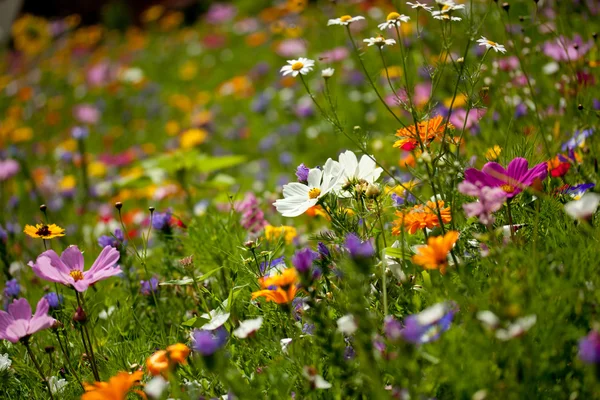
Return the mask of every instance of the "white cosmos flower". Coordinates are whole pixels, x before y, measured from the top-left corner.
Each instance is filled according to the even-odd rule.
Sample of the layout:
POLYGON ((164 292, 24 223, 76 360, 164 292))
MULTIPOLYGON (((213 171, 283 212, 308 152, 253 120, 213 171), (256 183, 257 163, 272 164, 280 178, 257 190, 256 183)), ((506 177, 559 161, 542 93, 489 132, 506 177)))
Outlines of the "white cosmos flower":
POLYGON ((313 69, 315 61, 307 58, 300 57, 299 59, 293 59, 287 61, 288 65, 283 66, 280 71, 284 76, 290 74, 295 77, 299 74, 305 75, 313 69))
POLYGON ((247 320, 241 322, 239 327, 232 332, 234 336, 242 339, 246 338, 250 335, 257 331, 262 326, 263 320, 262 316, 258 318, 247 320))
POLYGON ((52 394, 57 394, 61 392, 68 383, 65 379, 60 379, 55 376, 51 376, 48 380, 48 383, 50 387, 52 394))
POLYGON ((592 192, 588 192, 583 195, 579 200, 572 201, 564 205, 565 212, 571 217, 575 219, 587 219, 591 218, 596 211, 600 203, 600 195, 592 192))
POLYGON ((410 2, 407 2, 406 4, 411 6, 411 8, 416 9, 422 8, 423 9, 430 12, 434 9, 433 8, 425 4, 418 2, 420 1, 415 1, 414 3, 410 2))
POLYGON ((497 52, 506 53, 506 48, 502 45, 498 43, 489 40, 482 36, 477 42, 480 46, 484 46, 488 49, 493 49, 497 52))
POLYGON ((200 328, 206 330, 215 330, 224 324, 228 320, 230 316, 230 312, 225 312, 219 308, 215 310, 211 310, 208 314, 204 313, 200 317, 208 320, 210 320, 200 328))
POLYGON ((333 68, 327 68, 323 70, 322 69, 321 76, 324 78, 329 78, 334 75, 335 69, 333 68))
POLYGON ((145 384, 144 391, 151 399, 160 399, 162 396, 165 389, 169 386, 169 382, 168 382, 160 375, 158 375, 145 384))
POLYGON ((367 155, 363 155, 359 162, 356 155, 352 151, 348 150, 340 154, 337 166, 340 168, 341 176, 334 190, 340 197, 347 197, 351 196, 350 193, 343 189, 347 185, 361 181, 364 181, 372 184, 379 178, 383 170, 377 166, 374 160, 367 155))
POLYGON ((365 19, 361 16, 357 16, 353 17, 349 15, 344 15, 344 16, 334 19, 329 19, 327 24, 328 26, 333 25, 341 25, 346 26, 353 22, 365 19))
POLYGON ((537 319, 535 315, 530 315, 518 319, 513 323, 508 325, 506 329, 498 329, 496 332, 496 337, 501 340, 506 341, 516 337, 519 337, 525 334, 529 329, 535 325, 537 319))
POLYGON ((337 320, 337 326, 338 326, 337 330, 347 336, 350 336, 355 333, 358 328, 355 321, 353 316, 349 314, 342 317, 337 320))
POLYGON ((308 174, 307 185, 297 182, 292 182, 283 186, 283 199, 279 199, 273 203, 279 213, 285 217, 294 217, 299 216, 318 203, 320 199, 331 191, 337 184, 340 178, 341 170, 335 161, 328 159, 324 166, 323 170, 316 168, 310 169, 308 174))
POLYGON ((0 372, 7 370, 11 367, 12 363, 12 362, 10 359, 8 354, 0 354, 0 372))
POLYGON ((381 24, 377 25, 380 30, 391 29, 396 26, 400 26, 402 22, 407 23, 410 19, 411 18, 407 16, 402 14, 402 15, 396 12, 391 12, 387 17, 385 22, 381 24))
POLYGON ((396 41, 393 39, 385 39, 382 35, 378 35, 377 37, 365 39, 362 41, 368 44, 368 46, 371 46, 376 45, 381 48, 382 47, 386 45, 390 46, 396 44, 396 41))

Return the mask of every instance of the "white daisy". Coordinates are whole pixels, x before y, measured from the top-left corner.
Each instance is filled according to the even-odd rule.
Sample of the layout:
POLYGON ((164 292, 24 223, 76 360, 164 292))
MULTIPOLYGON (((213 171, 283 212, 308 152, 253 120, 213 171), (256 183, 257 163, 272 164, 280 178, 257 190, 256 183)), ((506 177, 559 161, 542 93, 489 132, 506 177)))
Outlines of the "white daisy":
POLYGON ((334 75, 335 69, 331 68, 327 68, 323 70, 322 69, 321 76, 324 78, 329 78, 334 75))
POLYGON ((600 195, 592 192, 588 192, 581 197, 581 199, 569 202, 564 207, 565 211, 568 215, 574 219, 590 219, 596 211, 600 203, 600 195))
POLYGON ((349 197, 352 195, 344 189, 349 186, 349 185, 363 181, 372 184, 379 178, 383 170, 377 166, 374 160, 367 155, 363 155, 359 162, 357 157, 352 151, 348 150, 340 154, 339 158, 339 162, 335 162, 340 169, 341 176, 334 190, 340 197, 349 197))
POLYGON ((504 46, 498 43, 489 40, 482 36, 481 39, 477 40, 477 42, 480 46, 484 46, 488 49, 493 49, 497 52, 506 53, 506 50, 504 46))
POLYGON ((365 39, 362 41, 368 44, 368 46, 371 46, 376 45, 381 48, 385 46, 386 45, 390 46, 396 44, 396 41, 393 39, 385 39, 382 35, 378 35, 377 37, 365 39))
POLYGON ((263 321, 263 317, 258 317, 258 318, 247 320, 241 322, 239 327, 235 329, 232 333, 235 336, 242 339, 246 338, 251 335, 259 329, 262 325, 263 321))
POLYGON ((332 387, 331 383, 327 381, 320 375, 319 375, 315 369, 311 367, 305 366, 303 371, 304 375, 315 389, 328 389, 332 387))
POLYGON ((349 15, 344 15, 344 16, 334 19, 329 19, 327 24, 328 26, 333 25, 341 25, 346 26, 353 22, 361 20, 364 20, 364 17, 360 16, 353 17, 349 15))
POLYGON ((278 200, 273 203, 279 213, 286 217, 294 217, 299 216, 318 203, 321 198, 330 192, 337 183, 340 178, 340 169, 333 160, 328 159, 324 166, 323 170, 316 168, 310 170, 308 174, 308 180, 307 185, 297 182, 292 182, 283 186, 283 192, 284 198, 278 200))
POLYGON ((445 13, 437 15, 433 15, 433 12, 432 14, 434 19, 440 20, 455 21, 459 21, 463 20, 459 17, 450 16, 449 14, 445 13))
POLYGON ((302 57, 296 60, 287 60, 288 65, 283 66, 280 71, 284 76, 290 74, 295 77, 299 74, 305 75, 313 69, 315 61, 302 57))
POLYGON ((383 23, 378 25, 378 28, 381 30, 390 29, 396 26, 400 26, 402 22, 407 23, 410 19, 411 18, 407 16, 402 14, 402 15, 396 12, 390 12, 386 18, 386 22, 383 23))
POLYGON ((423 9, 430 12, 434 9, 433 8, 425 4, 421 3, 418 1, 417 1, 413 3, 412 2, 408 2, 405 4, 412 6, 411 8, 416 9, 422 8, 423 9))
POLYGON ((436 2, 441 9, 444 10, 453 10, 464 9, 466 5, 462 4, 457 4, 452 0, 436 0, 436 2))

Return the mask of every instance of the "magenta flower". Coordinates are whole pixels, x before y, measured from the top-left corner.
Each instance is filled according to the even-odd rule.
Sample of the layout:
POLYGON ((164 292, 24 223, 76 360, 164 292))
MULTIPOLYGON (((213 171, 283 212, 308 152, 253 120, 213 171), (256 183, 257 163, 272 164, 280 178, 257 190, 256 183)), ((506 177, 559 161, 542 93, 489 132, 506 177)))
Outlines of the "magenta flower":
POLYGON ((500 164, 493 162, 489 162, 484 165, 481 171, 473 168, 470 168, 465 171, 465 181, 472 183, 481 187, 500 187, 506 194, 507 198, 512 198, 521 192, 525 188, 529 187, 537 180, 543 181, 547 175, 547 163, 541 163, 535 166, 531 169, 528 169, 528 160, 519 157, 512 160, 505 170, 500 164))
POLYGON ((591 50, 595 43, 591 39, 586 42, 578 35, 575 35, 573 39, 569 39, 562 36, 553 41, 549 41, 543 44, 543 53, 556 61, 571 62, 582 58, 591 50))
POLYGON ((35 313, 32 318, 32 310, 27 300, 23 298, 14 301, 8 307, 8 312, 0 310, 0 338, 15 343, 39 331, 49 328, 57 321, 48 315, 49 305, 46 298, 41 298, 37 304, 35 313))
POLYGON ((52 250, 45 251, 38 257, 35 263, 31 262, 29 264, 37 276, 43 279, 51 282, 60 283, 74 288, 79 292, 84 292, 90 285, 121 273, 121 268, 117 265, 120 255, 118 250, 110 246, 106 246, 88 271, 84 271, 84 261, 82 252, 76 246, 72 245, 65 249, 60 257, 52 250))
POLYGON ((491 225, 496 221, 492 214, 492 213, 498 211, 502 206, 507 196, 506 192, 502 188, 494 187, 481 186, 481 183, 472 183, 465 180, 458 185, 459 192, 470 196, 478 197, 478 201, 471 203, 463 204, 463 208, 468 218, 475 216, 478 216, 480 222, 485 225, 491 225))

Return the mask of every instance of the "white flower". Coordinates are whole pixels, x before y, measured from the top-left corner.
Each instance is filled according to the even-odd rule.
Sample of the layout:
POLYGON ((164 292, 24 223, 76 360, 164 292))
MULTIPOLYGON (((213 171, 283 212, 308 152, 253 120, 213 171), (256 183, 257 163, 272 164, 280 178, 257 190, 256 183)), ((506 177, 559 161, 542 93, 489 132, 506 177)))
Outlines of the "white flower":
POLYGON ((150 398, 154 399, 158 399, 162 398, 162 394, 169 384, 160 374, 149 381, 149 382, 145 384, 144 391, 150 398))
POLYGON ((452 21, 459 21, 463 20, 459 17, 450 16, 450 15, 446 13, 442 13, 435 15, 434 16, 432 12, 434 19, 452 21))
POLYGON ((579 200, 572 201, 564 205, 565 212, 571 217, 575 219, 587 219, 591 218, 596 211, 600 203, 600 195, 592 192, 588 192, 583 195, 579 200))
POLYGON ((61 392, 68 383, 65 379, 60 379, 55 376, 51 376, 48 380, 48 383, 50 387, 52 394, 57 394, 61 392))
POLYGON ((482 36, 477 42, 480 46, 484 46, 488 49, 493 49, 497 52, 506 53, 506 50, 504 46, 498 43, 489 40, 482 36))
POLYGON ((374 183, 378 179, 382 172, 382 168, 378 167, 375 161, 367 155, 363 155, 359 162, 356 156, 352 151, 348 150, 340 154, 339 161, 335 163, 341 170, 341 177, 333 191, 341 197, 348 197, 352 195, 343 188, 351 184, 363 181, 367 183, 374 183))
POLYGON ((385 39, 382 35, 378 35, 377 37, 365 39, 364 38, 363 42, 368 43, 368 46, 376 45, 381 48, 386 45, 390 46, 396 44, 396 41, 393 39, 385 39))
POLYGON ((292 182, 283 186, 283 193, 284 199, 279 199, 273 203, 279 213, 285 217, 295 217, 301 215, 311 207, 315 206, 321 198, 330 192, 338 182, 340 178, 340 169, 333 160, 328 159, 324 166, 323 170, 317 168, 309 169, 307 185, 297 182, 292 182))
POLYGON ((361 20, 364 20, 364 17, 360 16, 353 17, 349 15, 344 15, 344 16, 334 19, 329 19, 327 24, 328 26, 333 25, 341 25, 346 26, 353 22, 361 20))
POLYGON ((228 320, 230 316, 230 312, 225 312, 220 309, 210 311, 207 315, 206 313, 201 315, 201 319, 202 318, 210 320, 200 328, 206 330, 214 330, 218 328, 224 324, 228 320))
POLYGON ((315 61, 302 57, 296 60, 295 59, 287 61, 288 65, 283 66, 280 71, 284 76, 290 74, 295 77, 299 74, 305 75, 313 69, 315 61))
POLYGON ((462 9, 466 8, 464 4, 457 4, 452 0, 436 0, 436 3, 441 7, 442 11, 446 11, 444 12, 455 10, 462 9))
POLYGON ((332 385, 323 378, 322 376, 318 375, 315 369, 311 367, 305 366, 303 372, 304 376, 309 380, 314 388, 319 389, 329 389, 332 385))
POLYGON ((106 320, 112 315, 115 310, 115 306, 111 306, 107 309, 102 311, 98 314, 98 318, 105 320, 106 320))
POLYGON ((402 14, 402 15, 396 12, 391 12, 387 17, 385 22, 381 24, 377 25, 380 30, 391 29, 395 27, 396 26, 400 26, 402 22, 407 23, 410 19, 411 18, 407 16, 402 14))
POLYGON ((413 9, 417 9, 421 8, 426 10, 427 11, 431 12, 433 9, 432 7, 428 6, 425 4, 421 3, 418 1, 414 2, 416 3, 408 2, 405 4, 412 6, 413 9))
POLYGON ((537 319, 535 314, 517 319, 514 323, 508 325, 507 329, 500 329, 496 331, 496 337, 501 340, 506 341, 516 337, 519 337, 523 335, 535 324, 537 319))
POLYGON ((284 338, 280 340, 280 344, 282 351, 284 354, 288 354, 288 348, 291 343, 293 339, 291 338, 284 338))
POLYGON ((355 321, 353 316, 349 314, 342 317, 337 320, 337 326, 338 326, 337 330, 347 336, 349 336, 355 333, 358 328, 355 321))
POLYGON ((135 67, 131 67, 133 68, 128 68, 121 70, 119 74, 119 78, 122 82, 134 84, 137 84, 143 81, 144 77, 144 73, 142 69, 135 67))
POLYGON ((250 335, 257 331, 262 326, 263 320, 262 316, 257 318, 248 320, 241 322, 239 327, 233 331, 233 335, 237 337, 242 339, 246 338, 250 335))
POLYGON ((9 357, 8 354, 0 354, 0 372, 2 372, 9 369, 11 367, 12 363, 12 362, 9 357))
POLYGON ((478 320, 482 322, 487 328, 491 329, 495 329, 499 326, 500 322, 499 318, 492 312, 488 310, 484 310, 486 311, 482 311, 478 312, 476 316, 478 320))
POLYGON ((335 69, 331 68, 327 68, 323 70, 322 69, 321 76, 324 78, 329 78, 334 75, 335 69))

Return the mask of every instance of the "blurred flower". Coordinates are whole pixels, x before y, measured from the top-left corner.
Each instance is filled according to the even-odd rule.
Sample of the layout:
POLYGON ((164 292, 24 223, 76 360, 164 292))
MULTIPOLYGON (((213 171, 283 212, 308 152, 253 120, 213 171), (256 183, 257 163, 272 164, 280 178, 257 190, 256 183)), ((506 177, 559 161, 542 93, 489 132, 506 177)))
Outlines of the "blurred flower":
POLYGON ((337 320, 337 330, 346 336, 350 336, 354 334, 358 328, 358 327, 353 316, 349 314, 342 317, 337 320))
POLYGON ((296 270, 293 268, 289 268, 277 274, 262 278, 258 281, 262 289, 252 293, 252 299, 255 299, 259 297, 265 297, 268 301, 272 301, 278 304, 284 304, 292 302, 297 292, 298 278, 296 270))
POLYGON ((267 241, 272 242, 283 238, 285 243, 290 245, 297 236, 297 229, 291 226, 281 226, 277 227, 270 225, 265 225, 264 230, 264 234, 267 241))
POLYGON ((51 376, 48 380, 48 385, 49 383, 50 390, 54 395, 59 394, 64 390, 64 388, 68 383, 68 381, 62 378, 59 378, 55 376, 51 376))
POLYGON ((394 341, 402 338, 403 327, 401 323, 391 315, 387 315, 384 320, 384 331, 386 336, 389 340, 394 341))
POLYGON ((501 146, 495 145, 494 146, 486 150, 485 156, 487 160, 492 161, 496 160, 499 156, 502 150, 501 146))
POLYGON ((552 177, 561 177, 566 175, 570 169, 571 163, 565 158, 559 155, 548 161, 548 169, 552 177))
POLYGON ((29 56, 37 55, 47 48, 52 42, 50 26, 44 18, 35 16, 29 14, 25 14, 14 22, 12 26, 12 35, 14 39, 15 48, 29 56))
POLYGON ((493 49, 497 52, 504 53, 506 53, 506 48, 502 45, 498 43, 489 40, 482 36, 481 37, 477 42, 480 46, 485 46, 487 50, 492 49, 493 49))
POLYGON ((203 356, 209 356, 213 354, 227 342, 228 336, 227 332, 223 326, 213 331, 209 331, 197 329, 194 330, 191 335, 192 341, 192 349, 203 356))
POLYGON ((427 245, 417 248, 416 253, 411 260, 416 264, 419 265, 426 269, 439 269, 442 274, 445 274, 448 263, 448 255, 451 250, 458 239, 459 235, 458 231, 448 231, 444 236, 430 237, 428 238, 427 245))
POLYGON ((327 68, 322 70, 321 75, 323 78, 327 79, 333 76, 335 69, 333 68, 327 68))
POLYGON ((50 292, 46 294, 45 293, 44 298, 48 301, 49 307, 52 310, 60 308, 63 303, 63 299, 64 300, 62 295, 55 292, 50 292))
POLYGON ((473 196, 478 198, 477 202, 463 204, 463 208, 468 218, 475 216, 478 216, 480 222, 485 225, 491 225, 494 223, 495 219, 492 214, 500 209, 506 199, 506 192, 500 188, 482 187, 480 183, 472 183, 465 180, 458 185, 458 191, 469 196, 473 196))
POLYGON ((600 363, 600 334, 595 330, 591 330, 588 335, 580 339, 579 343, 578 352, 579 358, 583 361, 587 363, 594 364, 600 363))
POLYGON ((6 297, 18 297, 21 289, 19 284, 17 280, 15 279, 11 279, 6 282, 6 285, 3 291, 3 295, 6 297))
POLYGON ((54 224, 49 225, 43 224, 37 224, 34 226, 26 225, 23 232, 29 236, 33 238, 51 239, 53 238, 65 236, 65 229, 62 228, 54 224))
POLYGON ((344 244, 350 255, 354 259, 366 259, 371 257, 374 255, 375 251, 372 244, 369 240, 363 242, 355 233, 350 233, 346 236, 344 244))
POLYGON ((579 35, 575 35, 573 39, 569 39, 563 36, 561 36, 552 41, 545 42, 542 47, 544 54, 556 61, 563 62, 573 62, 585 56, 595 44, 591 39, 585 43, 579 35))
POLYGON ((594 129, 587 129, 585 130, 576 130, 571 139, 562 145, 561 149, 562 151, 573 150, 579 147, 584 147, 586 138, 590 137, 594 133, 594 129))
POLYGON ((419 230, 427 228, 430 229, 440 226, 440 223, 438 215, 438 209, 444 223, 449 223, 451 220, 451 207, 444 207, 445 205, 444 201, 440 200, 436 202, 429 201, 424 205, 416 205, 407 210, 399 210, 394 214, 400 218, 394 221, 394 226, 392 229, 392 235, 400 235, 402 231, 402 225, 409 234, 414 234, 419 230))
POLYGON ((6 371, 11 367, 12 363, 12 362, 10 359, 8 354, 1 354, 0 352, 0 373, 6 371))
POLYGON ((207 131, 203 129, 199 128, 191 128, 193 129, 188 129, 181 133, 180 138, 180 147, 183 149, 188 149, 193 148, 205 142, 208 135, 207 131))
POLYGON ((172 217, 171 213, 168 211, 163 213, 159 212, 155 212, 152 217, 152 225, 154 229, 162 231, 166 231, 170 229, 172 217))
POLYGON ((98 245, 101 247, 111 246, 117 249, 122 245, 125 246, 126 241, 125 241, 123 233, 121 229, 115 229, 114 235, 103 235, 98 238, 98 245))
POLYGON ((415 3, 409 2, 406 3, 406 4, 411 6, 412 9, 423 9, 429 12, 430 12, 434 9, 426 4, 421 3, 418 1, 413 2, 415 3))
POLYGON ((96 107, 90 104, 81 104, 74 107, 73 112, 74 117, 81 123, 92 125, 94 125, 98 123, 100 119, 101 115, 100 110, 96 107))
POLYGON ((158 286, 159 280, 157 277, 153 277, 148 280, 149 281, 141 280, 140 283, 140 291, 142 295, 149 296, 153 293, 159 292, 158 291, 158 286))
POLYGON ((411 315, 404 319, 404 327, 402 330, 402 338, 407 341, 414 344, 422 344, 431 342, 437 340, 443 332, 447 331, 450 327, 456 310, 454 304, 450 302, 443 302, 432 306, 416 314, 411 315))
POLYGON ((515 322, 508 325, 506 329, 498 329, 496 332, 496 336, 499 340, 506 341, 524 335, 536 322, 536 315, 531 315, 517 319, 515 322))
POLYGON ((262 316, 257 318, 246 320, 241 322, 239 327, 232 332, 233 336, 237 337, 241 339, 244 339, 254 334, 262 326, 263 320, 262 316))
POLYGON ((300 274, 305 274, 311 271, 313 263, 317 258, 319 254, 308 248, 300 250, 295 253, 291 260, 293 265, 300 274))
MULTIPOLYGON (((110 378, 108 382, 96 382, 92 384, 84 383, 85 393, 81 396, 81 400, 123 400, 131 390, 133 386, 141 385, 140 381, 143 377, 143 371, 137 371, 132 373, 124 372, 120 372, 116 375, 110 378)), ((143 394, 140 390, 135 390, 133 391, 139 394, 143 394)))
POLYGON ((186 364, 186 359, 191 351, 189 347, 178 342, 177 344, 171 345, 165 350, 159 350, 149 357, 146 361, 146 365, 149 373, 154 376, 161 374, 165 374, 179 364, 186 364))
POLYGON ((583 184, 571 186, 567 188, 564 192, 564 193, 568 195, 574 200, 578 200, 590 189, 594 188, 596 184, 592 183, 586 183, 588 184, 583 184))
POLYGON ((317 372, 315 368, 311 367, 305 366, 303 370, 304 375, 309 381, 312 387, 316 389, 328 389, 333 386, 328 382, 321 376, 317 372))
POLYGON ((284 77, 289 74, 295 77, 299 74, 304 75, 308 74, 313 69, 314 65, 314 61, 306 58, 300 57, 302 58, 290 60, 287 61, 288 65, 283 66, 280 70, 284 77))
POLYGON ((42 297, 37 304, 35 313, 32 317, 32 310, 27 300, 23 298, 11 302, 8 306, 8 312, 0 310, 0 339, 8 340, 12 343, 16 343, 23 339, 25 339, 37 332, 51 327, 57 321, 48 315, 49 307, 47 300, 42 297))
POLYGON ((564 206, 565 211, 568 215, 574 219, 588 220, 591 219, 600 204, 600 195, 592 192, 588 192, 583 195, 579 200, 575 200, 568 203, 564 206))
POLYGON ((375 45, 377 45, 377 47, 382 48, 387 45, 388 47, 397 43, 394 39, 385 39, 382 35, 378 35, 378 36, 370 38, 364 39, 363 41, 365 44, 366 42, 369 47, 375 45))
POLYGON ((241 214, 240 222, 241 226, 251 234, 255 234, 259 232, 269 224, 264 218, 264 214, 259 205, 258 200, 252 192, 248 192, 242 201, 235 206, 236 211, 241 214))
POLYGON ((20 166, 18 162, 12 159, 6 159, 4 160, 0 160, 0 182, 5 181, 16 175, 20 171, 20 166))
POLYGON ((392 12, 388 14, 386 18, 386 22, 379 24, 378 27, 380 30, 391 29, 409 21, 410 17, 407 16, 402 14, 402 15, 396 12, 392 12))
POLYGON ((226 23, 234 18, 237 13, 237 9, 234 4, 229 4, 222 2, 216 2, 211 5, 207 12, 205 16, 207 23, 218 25, 226 23))
POLYGON ((364 20, 364 17, 360 16, 357 16, 353 17, 349 15, 345 15, 335 19, 329 19, 327 24, 328 26, 335 25, 339 25, 346 26, 353 22, 359 21, 360 20, 364 20))

